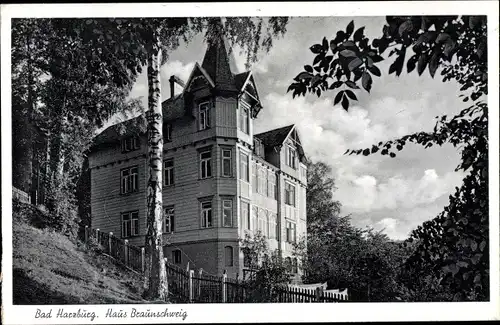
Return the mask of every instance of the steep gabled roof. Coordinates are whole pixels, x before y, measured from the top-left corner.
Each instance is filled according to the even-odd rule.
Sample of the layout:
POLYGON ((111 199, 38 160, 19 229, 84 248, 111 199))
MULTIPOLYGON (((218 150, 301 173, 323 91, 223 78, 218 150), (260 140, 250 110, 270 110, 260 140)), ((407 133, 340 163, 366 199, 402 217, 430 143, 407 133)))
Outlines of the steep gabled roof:
POLYGON ((248 78, 251 73, 250 71, 248 71, 234 75, 235 84, 236 88, 240 91, 243 90, 243 86, 244 86, 248 78))
POLYGON ((269 131, 254 135, 257 138, 261 140, 265 147, 274 147, 282 145, 285 140, 291 131, 294 127, 294 124, 275 129, 269 131))
POLYGON ((219 90, 230 91, 236 91, 236 88, 234 78, 230 68, 229 58, 225 40, 222 30, 222 23, 221 23, 215 27, 216 31, 213 38, 208 41, 208 47, 201 66, 209 75, 215 84, 215 88, 219 90))

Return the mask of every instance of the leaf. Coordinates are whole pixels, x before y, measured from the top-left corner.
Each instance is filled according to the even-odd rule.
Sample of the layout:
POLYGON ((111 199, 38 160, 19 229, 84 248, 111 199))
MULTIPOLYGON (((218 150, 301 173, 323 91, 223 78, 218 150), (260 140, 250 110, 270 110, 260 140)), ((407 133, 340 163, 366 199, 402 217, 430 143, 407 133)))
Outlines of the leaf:
POLYGON ((349 80, 344 83, 349 87, 353 89, 359 89, 359 86, 358 86, 352 81, 349 80))
POLYGON ((378 55, 375 55, 371 56, 371 58, 375 64, 376 63, 383 61, 385 59, 382 56, 378 55))
POLYGON ((472 240, 470 244, 471 249, 474 251, 476 251, 478 247, 478 245, 476 241, 472 240))
POLYGON ((309 80, 313 77, 312 76, 310 73, 306 72, 302 72, 297 75, 297 76, 294 80, 298 81, 303 80, 309 80))
POLYGON ((335 40, 331 40, 330 43, 330 48, 333 53, 334 53, 337 48, 337 44, 333 41, 335 40))
POLYGON ((343 96, 344 91, 339 91, 336 96, 334 100, 334 106, 338 104, 341 100, 343 96))
POLYGON ((429 71, 432 78, 434 78, 435 73, 439 65, 439 52, 435 51, 432 56, 429 62, 429 71))
POLYGON ((486 244, 486 240, 485 242, 484 240, 480 243, 479 248, 481 252, 484 251, 484 247, 485 249, 487 242, 486 244))
POLYGON ((363 63, 362 60, 357 57, 356 57, 350 61, 348 65, 348 69, 351 71, 352 71, 359 67, 363 63))
POLYGON ((437 37, 435 41, 438 45, 439 44, 446 42, 449 38, 450 40, 450 35, 446 33, 440 33, 437 37))
POLYGON ((322 50, 322 46, 319 44, 314 44, 314 45, 310 47, 311 52, 315 54, 319 54, 322 50))
POLYGON ((395 158, 396 156, 397 155, 393 152, 391 152, 390 155, 391 158, 395 158))
POLYGON ((373 60, 368 56, 366 58, 366 63, 367 67, 372 67, 374 64, 373 60))
POLYGON ((412 24, 411 20, 406 20, 406 21, 402 23, 399 27, 398 32, 400 36, 404 36, 403 35, 408 33, 409 32, 413 29, 413 22, 412 24))
POLYGON ((371 75, 367 72, 365 71, 362 76, 362 87, 368 92, 370 92, 372 85, 372 79, 371 75))
POLYGON ((347 34, 346 38, 350 38, 348 37, 353 33, 354 29, 354 23, 352 20, 347 26, 346 30, 346 34, 347 34))
POLYGON ((309 65, 305 65, 304 68, 304 70, 310 73, 313 73, 313 68, 309 65))
POLYGON ((315 65, 323 59, 325 57, 321 54, 319 54, 314 58, 313 63, 313 65, 315 65))
POLYGON ((381 75, 381 73, 379 69, 374 65, 370 67, 368 67, 368 70, 374 75, 380 77, 381 75))
POLYGON ((357 100, 357 98, 354 93, 353 91, 349 90, 345 90, 345 92, 349 98, 351 98, 353 100, 357 100))
POLYGON ((322 49, 324 52, 328 51, 329 45, 327 40, 325 36, 322 41, 322 49))
POLYGON ((372 154, 377 152, 379 149, 377 146, 373 145, 371 149, 371 152, 372 154))
POLYGON ((413 55, 407 62, 407 72, 409 73, 411 72, 415 69, 418 58, 417 55, 413 55))
POLYGON ((458 263, 457 261, 457 266, 458 266, 462 268, 464 268, 468 267, 469 264, 468 263, 463 261, 459 261, 458 263))
POLYGON ((370 153, 370 149, 364 149, 363 151, 363 155, 366 156, 368 156, 370 153))
POLYGON ((363 37, 365 27, 364 26, 356 30, 356 32, 355 32, 353 37, 354 41, 360 41, 363 37))
POLYGON ((418 60, 417 69, 418 74, 421 76, 426 67, 428 62, 428 57, 427 53, 422 53, 418 60))
POLYGON ((343 50, 340 52, 340 56, 341 55, 345 57, 357 57, 356 53, 354 51, 350 50, 345 49, 347 50, 343 50))
POLYGON ((348 111, 349 104, 349 100, 348 100, 347 96, 344 96, 342 99, 342 106, 344 109, 344 110, 348 111))

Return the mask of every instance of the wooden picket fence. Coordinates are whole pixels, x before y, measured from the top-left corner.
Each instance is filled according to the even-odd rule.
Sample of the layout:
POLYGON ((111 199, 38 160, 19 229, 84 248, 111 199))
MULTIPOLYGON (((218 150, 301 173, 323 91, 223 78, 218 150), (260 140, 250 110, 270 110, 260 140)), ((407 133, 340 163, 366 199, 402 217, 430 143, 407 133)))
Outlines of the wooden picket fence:
MULTIPOLYGON (((348 300, 346 296, 327 292, 320 288, 315 290, 285 286, 273 288, 272 292, 259 292, 254 288, 249 287, 245 281, 229 278, 225 272, 222 276, 211 275, 200 269, 198 271, 185 269, 171 263, 165 258, 169 295, 175 297, 176 301, 188 303, 235 303, 258 302, 300 303, 311 302, 344 302, 348 300)), ((85 227, 85 243, 88 244, 91 237, 95 239, 104 253, 114 258, 129 268, 142 273, 145 269, 145 249, 129 244, 127 240, 118 239, 112 232, 107 233, 85 227)))

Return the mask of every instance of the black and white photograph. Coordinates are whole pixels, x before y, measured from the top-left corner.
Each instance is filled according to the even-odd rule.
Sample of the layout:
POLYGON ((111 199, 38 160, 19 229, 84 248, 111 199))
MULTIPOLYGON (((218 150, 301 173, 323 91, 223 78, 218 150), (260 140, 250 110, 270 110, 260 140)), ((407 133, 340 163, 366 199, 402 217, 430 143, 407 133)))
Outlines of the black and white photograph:
POLYGON ((2 5, 2 316, 6 324, 22 324, 294 321, 429 320, 418 308, 428 308, 442 319, 499 319, 498 64, 498 9, 495 1, 358 2, 346 3, 253 3, 158 4, 2 5))

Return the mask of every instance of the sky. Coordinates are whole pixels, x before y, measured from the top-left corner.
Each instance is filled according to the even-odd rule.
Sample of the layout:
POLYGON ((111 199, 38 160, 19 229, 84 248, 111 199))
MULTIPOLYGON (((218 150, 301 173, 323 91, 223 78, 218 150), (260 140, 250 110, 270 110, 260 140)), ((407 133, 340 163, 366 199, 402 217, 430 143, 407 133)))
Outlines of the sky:
MULTIPOLYGON (((286 93, 287 88, 306 63, 311 65, 314 56, 309 50, 310 46, 321 41, 325 35, 329 39, 353 19, 356 29, 365 25, 365 34, 370 38, 379 37, 385 17, 301 17, 290 20, 285 36, 275 41, 270 52, 259 56, 259 60, 251 67, 263 107, 253 125, 257 133, 291 124, 296 124, 307 157, 314 162, 321 161, 331 166, 336 185, 333 197, 342 204, 342 215, 351 214, 353 224, 361 228, 370 227, 381 230, 394 239, 405 239, 415 227, 436 216, 448 202, 448 197, 461 182, 464 175, 454 171, 459 161, 458 150, 449 145, 425 149, 420 146, 410 144, 394 158, 377 154, 368 156, 343 155, 347 149, 363 149, 381 141, 389 140, 419 131, 432 131, 437 116, 457 114, 465 105, 458 97, 458 87, 454 82, 443 83, 438 72, 433 80, 427 71, 420 77, 416 74, 396 76, 387 74, 390 61, 382 61, 379 66, 382 76, 374 81, 370 94, 360 90, 356 92, 359 102, 351 102, 348 113, 339 106, 333 106, 333 92, 325 92, 319 99, 315 94, 293 99, 291 93, 286 93)), ((201 34, 187 44, 183 44, 169 55, 169 61, 161 68, 162 86, 162 98, 167 99, 169 95, 168 79, 173 73, 186 82, 196 61, 201 64, 206 47, 201 34)), ((131 98, 141 98, 145 106, 147 97, 147 80, 144 72, 138 79, 131 92, 131 98)), ((231 61, 232 72, 244 72, 245 56, 235 47, 231 61)))

